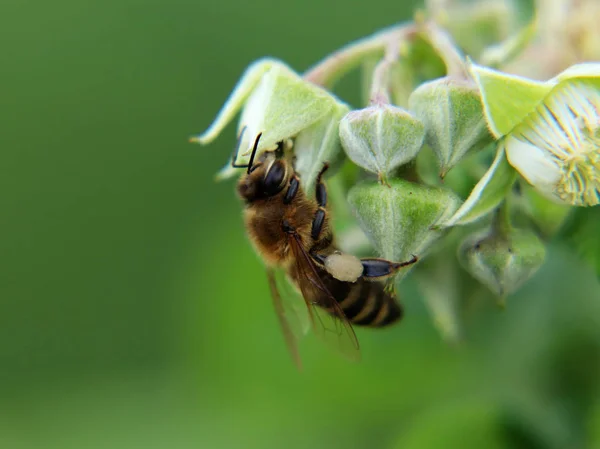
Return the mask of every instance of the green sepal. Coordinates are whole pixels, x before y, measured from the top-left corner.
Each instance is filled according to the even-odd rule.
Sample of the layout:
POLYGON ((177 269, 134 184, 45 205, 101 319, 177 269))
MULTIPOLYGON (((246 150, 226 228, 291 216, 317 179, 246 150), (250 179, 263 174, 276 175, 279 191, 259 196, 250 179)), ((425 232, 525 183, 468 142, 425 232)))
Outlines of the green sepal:
POLYGON ((467 199, 451 218, 441 225, 445 227, 467 224, 476 221, 496 208, 506 196, 516 178, 516 172, 508 162, 505 156, 504 147, 500 145, 493 163, 485 174, 476 185, 467 199))
POLYGON ((472 63, 469 69, 481 92, 486 119, 489 128, 496 139, 509 133, 536 109, 558 85, 582 79, 600 84, 600 63, 582 63, 570 67, 553 78, 544 82, 536 81, 522 77, 508 74, 472 63))
POLYGON ((270 70, 273 66, 282 64, 281 62, 268 58, 255 61, 248 67, 236 85, 215 119, 208 129, 198 136, 191 138, 192 141, 205 145, 211 143, 233 119, 241 109, 248 98, 259 83, 264 74, 270 70))
POLYGON ((294 145, 294 153, 296 157, 295 167, 300 176, 304 187, 307 191, 313 188, 317 175, 321 170, 325 162, 334 164, 338 161, 342 151, 338 130, 341 118, 347 113, 349 108, 345 104, 341 104, 336 105, 332 113, 301 132, 296 139, 294 145))
MULTIPOLYGON (((261 133, 257 153, 276 148, 278 142, 290 138, 299 137, 302 132, 308 129, 314 135, 314 126, 322 122, 326 123, 335 115, 338 121, 340 112, 348 107, 327 91, 305 80, 283 63, 272 59, 259 60, 250 66, 237 85, 215 120, 208 130, 192 140, 204 144, 211 143, 243 106, 238 126, 238 135, 242 135, 239 148, 237 164, 247 163, 257 137, 261 133)), ((239 172, 228 163, 218 174, 217 179, 228 178, 239 172)), ((307 138, 302 141, 306 144, 307 138)))
POLYGON ((531 113, 553 88, 555 82, 541 82, 532 80, 519 76, 511 75, 472 63, 469 68, 480 89, 486 117, 489 129, 496 138, 506 135, 516 126, 523 121, 526 116, 531 113))

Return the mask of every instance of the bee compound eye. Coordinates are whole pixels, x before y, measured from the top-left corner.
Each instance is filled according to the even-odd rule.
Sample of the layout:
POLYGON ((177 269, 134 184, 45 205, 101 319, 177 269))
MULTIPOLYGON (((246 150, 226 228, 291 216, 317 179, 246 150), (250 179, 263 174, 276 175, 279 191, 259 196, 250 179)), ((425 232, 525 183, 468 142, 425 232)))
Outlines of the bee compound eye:
POLYGON ((284 164, 280 161, 275 161, 270 168, 265 176, 263 183, 264 191, 266 195, 271 196, 276 194, 282 190, 284 186, 284 181, 286 173, 286 169, 284 164))

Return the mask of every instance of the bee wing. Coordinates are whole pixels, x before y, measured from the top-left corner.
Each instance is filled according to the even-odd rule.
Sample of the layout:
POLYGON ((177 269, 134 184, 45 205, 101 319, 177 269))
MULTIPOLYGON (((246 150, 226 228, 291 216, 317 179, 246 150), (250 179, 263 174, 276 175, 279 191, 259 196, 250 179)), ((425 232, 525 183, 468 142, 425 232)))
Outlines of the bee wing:
POLYGON ((277 289, 279 292, 285 316, 294 334, 298 340, 307 335, 310 329, 311 325, 304 299, 300 291, 290 279, 284 269, 273 269, 277 289))
POLYGON ((280 270, 267 269, 267 275, 274 307, 284 338, 286 345, 291 356, 299 370, 303 369, 297 345, 299 337, 306 333, 303 326, 299 311, 292 302, 289 291, 289 285, 284 277, 284 273, 280 270), (284 296, 287 300, 283 301, 280 292, 280 288, 284 289, 284 296))
POLYGON ((360 360, 359 344, 351 324, 335 298, 328 289, 321 278, 313 260, 304 248, 297 234, 290 234, 289 242, 292 249, 299 274, 306 278, 308 282, 300 282, 299 286, 308 309, 312 329, 315 333, 324 343, 351 360, 356 361, 360 360), (320 298, 318 305, 310 300, 316 297, 320 298))

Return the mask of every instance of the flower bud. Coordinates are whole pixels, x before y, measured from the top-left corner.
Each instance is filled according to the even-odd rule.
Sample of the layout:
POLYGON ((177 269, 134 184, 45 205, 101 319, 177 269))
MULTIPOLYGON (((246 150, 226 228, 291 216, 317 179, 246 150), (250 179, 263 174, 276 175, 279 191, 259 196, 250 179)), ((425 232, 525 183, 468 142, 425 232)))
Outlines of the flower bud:
POLYGON ((409 101, 410 108, 424 124, 426 130, 425 141, 433 150, 438 158, 442 177, 470 150, 474 151, 484 148, 494 140, 487 128, 480 95, 476 85, 469 80, 447 76, 430 82, 424 83, 411 94, 409 101))
POLYGON ((493 228, 492 229, 476 233, 465 239, 459 247, 458 255, 461 265, 475 278, 485 285, 503 301, 506 296, 512 294, 526 282, 537 271, 544 261, 545 255, 545 247, 538 237, 532 232, 528 230, 509 229, 506 233, 493 228))
MULTIPOLYGON (((446 189, 415 184, 403 180, 393 179, 389 187, 373 182, 358 184, 349 191, 348 200, 357 218, 362 230, 366 233, 374 247, 382 257, 395 262, 407 261, 414 255, 422 258, 435 241, 445 233, 437 225, 453 214, 460 204, 460 199, 452 192, 446 189)), ((403 270, 401 275, 409 271, 403 270)))
POLYGON ((408 112, 400 108, 386 104, 379 104, 363 109, 349 112, 340 122, 339 131, 340 138, 347 155, 353 162, 366 170, 377 174, 381 179, 385 179, 390 172, 399 166, 408 162, 415 157, 422 145, 424 137, 424 126, 418 119, 408 112))

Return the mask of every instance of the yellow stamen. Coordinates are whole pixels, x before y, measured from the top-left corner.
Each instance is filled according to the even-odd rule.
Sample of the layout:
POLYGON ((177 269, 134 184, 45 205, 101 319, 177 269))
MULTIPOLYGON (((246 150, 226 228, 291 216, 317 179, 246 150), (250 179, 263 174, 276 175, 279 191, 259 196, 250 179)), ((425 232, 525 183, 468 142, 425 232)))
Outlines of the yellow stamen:
POLYGON ((561 199, 575 205, 585 205, 592 206, 600 204, 600 139, 598 135, 599 128, 592 129, 586 124, 581 129, 584 138, 581 146, 575 154, 563 161, 564 165, 562 165, 563 175, 557 186, 557 193, 561 199))

